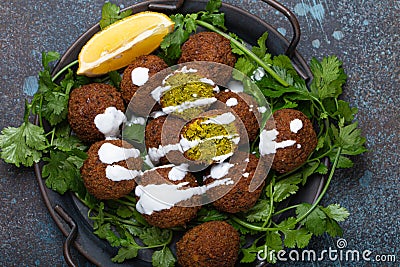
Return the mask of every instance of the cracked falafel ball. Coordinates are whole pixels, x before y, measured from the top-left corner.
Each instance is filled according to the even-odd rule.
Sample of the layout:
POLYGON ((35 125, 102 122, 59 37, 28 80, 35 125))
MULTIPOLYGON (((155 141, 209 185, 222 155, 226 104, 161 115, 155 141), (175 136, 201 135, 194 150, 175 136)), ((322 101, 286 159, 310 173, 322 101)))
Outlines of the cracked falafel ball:
POLYGON ((203 113, 202 116, 194 119, 185 124, 181 131, 181 143, 185 158, 190 160, 208 164, 215 162, 221 162, 233 155, 237 148, 241 138, 239 134, 241 126, 233 113, 219 110, 211 110, 211 111, 203 113))
POLYGON ((219 102, 215 103, 212 108, 227 108, 231 108, 236 116, 241 120, 245 127, 249 142, 253 142, 257 137, 259 133, 260 129, 261 114, 258 110, 258 105, 255 99, 251 96, 245 93, 237 93, 230 91, 221 91, 215 96, 219 102))

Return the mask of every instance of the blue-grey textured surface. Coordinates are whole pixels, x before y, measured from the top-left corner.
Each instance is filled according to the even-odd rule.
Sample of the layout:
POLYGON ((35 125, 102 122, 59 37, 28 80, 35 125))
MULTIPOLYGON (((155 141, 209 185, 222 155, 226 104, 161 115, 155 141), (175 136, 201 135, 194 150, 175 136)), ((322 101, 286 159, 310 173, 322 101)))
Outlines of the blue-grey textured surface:
MULTIPOLYGON (((391 0, 376 1, 370 0, 282 0, 299 18, 302 30, 302 39, 298 49, 308 62, 312 58, 335 54, 342 60, 349 78, 343 97, 359 109, 358 121, 363 133, 367 138, 368 153, 356 158, 354 168, 337 173, 328 194, 324 199, 325 203, 340 203, 351 212, 350 218, 342 224, 348 249, 361 251, 370 250, 372 255, 389 254, 396 255, 397 263, 384 263, 357 261, 290 262, 284 264, 291 266, 399 266, 400 228, 399 195, 400 173, 398 165, 400 161, 399 152, 400 114, 399 61, 400 41, 399 34, 400 6, 399 1, 391 0)), ((51 50, 63 53, 76 38, 99 19, 103 0, 7 0, 0 5, 0 112, 0 128, 19 125, 22 119, 24 99, 32 96, 37 88, 37 74, 40 69, 41 52, 51 50)), ((62 254, 62 245, 64 238, 49 215, 42 200, 32 168, 16 168, 0 161, 0 191, 1 197, 0 220, 0 266, 66 266, 62 254)), ((237 1, 226 1, 241 7, 270 22, 283 34, 290 38, 291 30, 287 22, 265 4, 255 0, 237 1)), ((337 240, 322 236, 313 240, 309 248, 318 251, 330 248, 335 249, 337 240)), ((75 253, 76 261, 82 266, 90 266, 83 257, 75 253)), ((124 7, 139 1, 120 1, 112 1, 124 7)))

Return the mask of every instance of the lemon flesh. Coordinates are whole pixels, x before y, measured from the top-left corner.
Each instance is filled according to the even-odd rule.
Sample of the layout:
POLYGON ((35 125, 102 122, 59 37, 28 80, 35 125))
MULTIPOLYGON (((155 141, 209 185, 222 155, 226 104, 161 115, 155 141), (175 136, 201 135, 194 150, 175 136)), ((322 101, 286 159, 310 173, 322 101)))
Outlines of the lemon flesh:
POLYGON ((82 49, 78 57, 79 65, 77 72, 78 75, 95 76, 101 75, 125 67, 131 63, 136 57, 149 54, 159 47, 160 44, 166 35, 173 31, 174 23, 169 17, 161 13, 148 11, 135 14, 112 24, 94 35, 85 45, 82 49))

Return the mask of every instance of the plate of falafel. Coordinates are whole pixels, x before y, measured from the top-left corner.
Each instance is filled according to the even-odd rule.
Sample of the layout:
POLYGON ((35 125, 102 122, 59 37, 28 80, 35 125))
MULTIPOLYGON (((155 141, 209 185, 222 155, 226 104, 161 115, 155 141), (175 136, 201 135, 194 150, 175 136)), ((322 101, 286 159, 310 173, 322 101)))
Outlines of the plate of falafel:
MULTIPOLYGON (((127 67, 119 71, 120 79, 117 84, 95 79, 72 90, 69 96, 67 119, 72 135, 76 136, 86 148, 85 159, 79 169, 81 190, 61 195, 44 186, 41 164, 36 165, 35 170, 50 212, 63 233, 67 236, 65 254, 68 264, 73 265, 68 248, 72 244, 89 260, 99 266, 238 266, 246 264, 261 266, 269 264, 252 251, 252 260, 241 260, 242 249, 258 246, 266 229, 272 229, 294 214, 290 211, 274 213, 272 209, 281 209, 304 202, 313 203, 319 196, 325 181, 325 175, 311 175, 306 181, 295 174, 307 161, 318 145, 318 129, 308 115, 297 109, 271 107, 255 84, 268 74, 258 67, 249 78, 235 68, 239 57, 233 50, 230 41, 217 33, 200 28, 182 44, 180 58, 172 65, 155 53, 136 57, 127 67), (280 176, 290 178, 292 190, 282 191, 282 196, 270 195, 272 180, 285 186, 280 176), (273 208, 268 199, 275 198, 277 206, 273 208)), ((239 8, 223 3, 220 9, 225 15, 225 27, 250 45, 256 46, 258 38, 268 31, 267 48, 272 55, 284 54, 290 43, 267 23, 239 8)), ((79 38, 62 57, 53 70, 53 75, 75 60, 83 46, 99 29, 97 24, 79 38)), ((295 50, 290 60, 299 74, 307 83, 312 77, 311 70, 295 50)), ((189 14, 205 10, 207 1, 186 1, 175 12, 189 14)), ((134 13, 149 10, 149 4, 160 1, 149 1, 129 7, 134 13)), ((327 161, 320 163, 327 166, 327 161)))

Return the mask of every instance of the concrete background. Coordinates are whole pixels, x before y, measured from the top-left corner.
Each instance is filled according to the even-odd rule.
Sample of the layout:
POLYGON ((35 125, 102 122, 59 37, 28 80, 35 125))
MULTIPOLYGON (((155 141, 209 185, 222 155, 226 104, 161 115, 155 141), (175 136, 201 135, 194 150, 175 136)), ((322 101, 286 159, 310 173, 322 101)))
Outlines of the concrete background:
MULTIPOLYGON (((342 60, 349 78, 344 90, 343 98, 359 109, 358 122, 367 141, 369 152, 356 158, 354 168, 338 172, 323 203, 340 203, 350 211, 351 217, 342 224, 348 250, 371 250, 374 254, 393 254, 400 262, 400 232, 399 191, 400 173, 398 165, 400 161, 399 152, 400 115, 399 60, 400 39, 399 35, 400 3, 394 0, 375 1, 371 0, 281 0, 297 15, 301 25, 302 37, 298 50, 308 62, 312 58, 336 54, 342 60)), ((9 126, 17 126, 21 123, 25 98, 31 98, 37 85, 37 74, 41 67, 41 51, 56 51, 62 54, 84 31, 99 20, 104 0, 7 0, 0 5, 0 114, 0 129, 9 126)), ((62 254, 62 245, 64 238, 49 215, 43 202, 33 172, 32 168, 17 168, 0 161, 0 266, 66 266, 62 254)), ((290 28, 288 22, 265 4, 255 0, 237 1, 225 1, 239 6, 271 23, 283 34, 290 38, 290 28)), ((353 262, 288 263, 289 266, 398 266, 399 263, 353 262)), ((323 236, 313 240, 308 248, 319 250, 330 247, 335 248, 336 240, 323 236)), ((80 266, 91 266, 81 255, 73 253, 80 266)), ((139 1, 112 1, 124 7, 139 1)))

